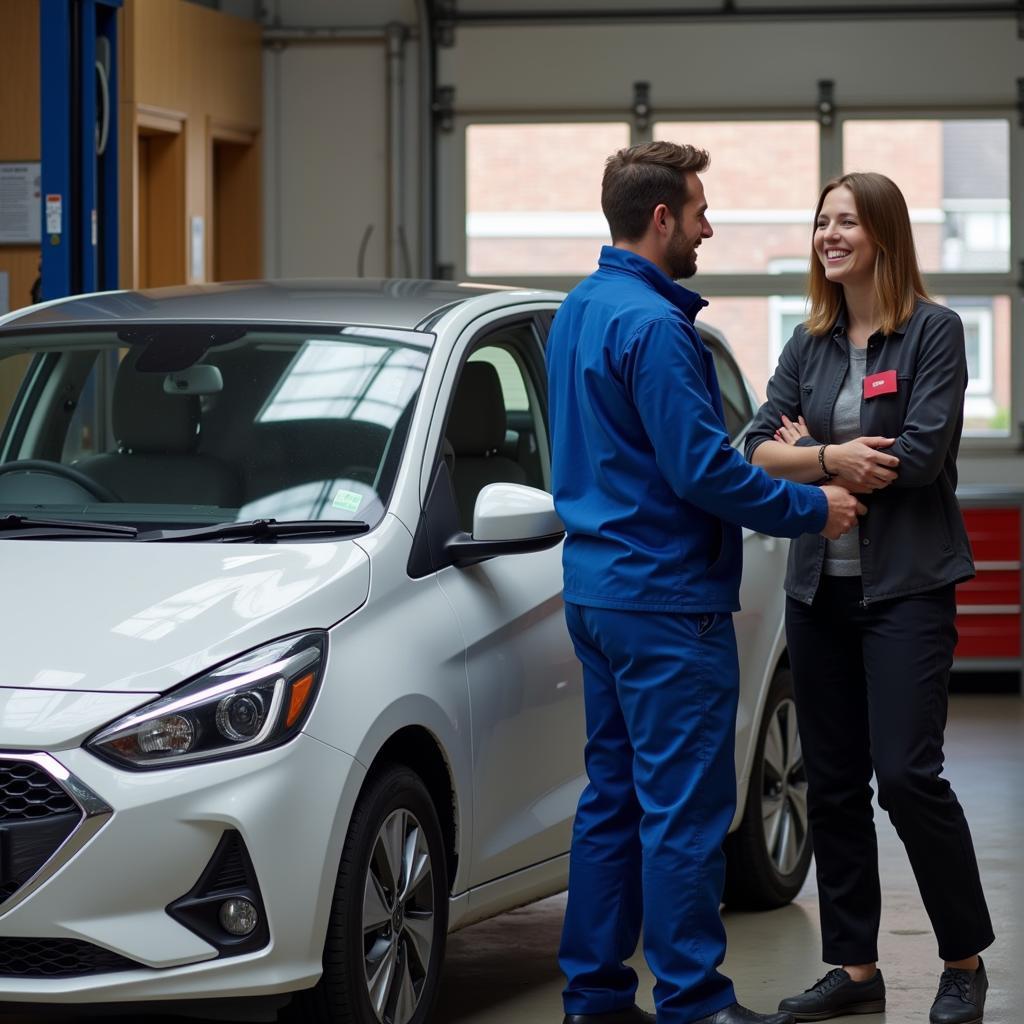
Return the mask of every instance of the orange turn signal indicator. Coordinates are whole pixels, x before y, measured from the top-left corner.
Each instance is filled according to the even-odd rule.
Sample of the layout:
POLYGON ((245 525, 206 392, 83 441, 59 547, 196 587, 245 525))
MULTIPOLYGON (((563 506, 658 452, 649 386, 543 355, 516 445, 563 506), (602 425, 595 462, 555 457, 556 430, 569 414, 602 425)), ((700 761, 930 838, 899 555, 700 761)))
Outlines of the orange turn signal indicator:
POLYGON ((286 727, 291 727, 300 716, 308 701, 313 689, 314 673, 310 672, 298 679, 292 684, 290 693, 289 704, 286 719, 286 727))

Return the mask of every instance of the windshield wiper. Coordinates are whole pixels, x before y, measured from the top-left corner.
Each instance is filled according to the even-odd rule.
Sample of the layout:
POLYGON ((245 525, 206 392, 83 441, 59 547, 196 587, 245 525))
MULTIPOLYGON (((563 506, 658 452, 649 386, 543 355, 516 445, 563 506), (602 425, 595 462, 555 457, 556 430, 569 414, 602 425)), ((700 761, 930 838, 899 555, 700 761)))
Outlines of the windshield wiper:
POLYGON ((99 537, 114 537, 135 538, 139 532, 135 527, 117 524, 78 520, 54 520, 9 514, 0 518, 0 532, 21 531, 42 531, 30 533, 30 536, 91 535, 99 537))
POLYGON ((245 540, 268 541, 293 538, 350 536, 366 532, 371 526, 364 521, 289 521, 281 522, 271 518, 239 522, 223 523, 194 529, 156 532, 143 535, 138 539, 155 542, 172 542, 222 540, 245 540))

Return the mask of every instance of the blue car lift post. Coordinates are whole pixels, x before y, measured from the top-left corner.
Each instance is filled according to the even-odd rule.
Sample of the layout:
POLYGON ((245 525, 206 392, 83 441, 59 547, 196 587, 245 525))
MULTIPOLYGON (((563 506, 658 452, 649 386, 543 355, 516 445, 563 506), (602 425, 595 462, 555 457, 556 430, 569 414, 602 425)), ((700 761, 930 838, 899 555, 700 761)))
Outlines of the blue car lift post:
POLYGON ((40 0, 41 85, 42 219, 41 299, 118 288, 118 137, 117 14, 123 0, 40 0))

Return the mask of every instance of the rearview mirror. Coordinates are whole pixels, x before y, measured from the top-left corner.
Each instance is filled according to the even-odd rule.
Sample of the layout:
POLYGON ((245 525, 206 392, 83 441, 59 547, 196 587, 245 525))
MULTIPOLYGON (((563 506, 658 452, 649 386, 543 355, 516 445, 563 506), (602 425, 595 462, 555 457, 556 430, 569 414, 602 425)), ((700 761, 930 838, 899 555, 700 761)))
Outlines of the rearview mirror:
POLYGON ((196 364, 189 367, 167 373, 163 381, 163 390, 165 394, 177 394, 189 396, 198 395, 210 395, 220 393, 223 389, 223 378, 219 367, 211 364, 196 364))

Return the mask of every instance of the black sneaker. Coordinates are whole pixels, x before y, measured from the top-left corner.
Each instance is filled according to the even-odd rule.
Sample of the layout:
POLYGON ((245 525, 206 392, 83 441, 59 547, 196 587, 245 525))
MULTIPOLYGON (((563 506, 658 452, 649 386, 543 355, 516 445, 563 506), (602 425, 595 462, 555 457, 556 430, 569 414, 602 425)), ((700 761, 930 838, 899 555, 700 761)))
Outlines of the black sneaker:
POLYGON ((932 1024, 978 1024, 982 1022, 988 983, 984 965, 980 957, 977 972, 950 968, 943 971, 935 1000, 932 1006, 929 1019, 932 1024))
POLYGON ((881 972, 877 971, 873 978, 863 982, 855 982, 845 970, 836 967, 802 994, 783 999, 779 1005, 780 1011, 789 1012, 798 1022, 809 1021, 820 1021, 844 1015, 879 1013, 885 1010, 885 986, 881 972))

